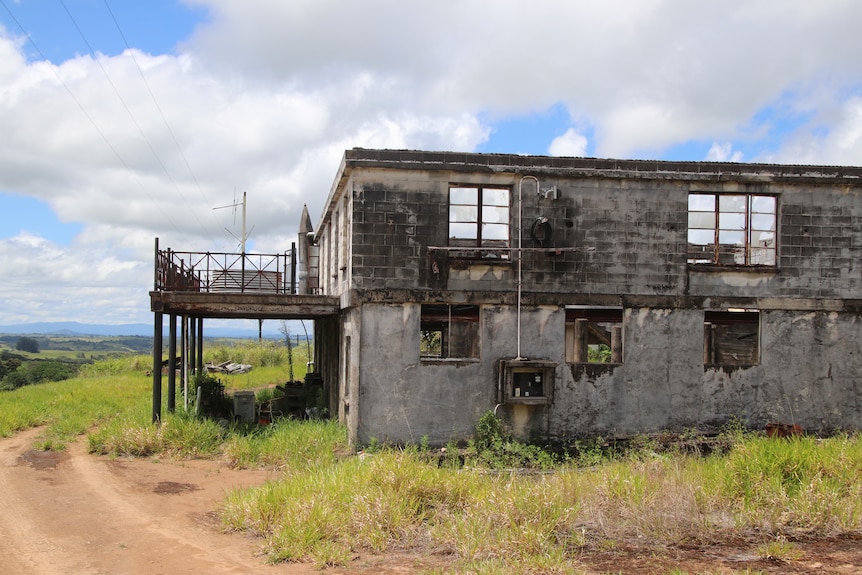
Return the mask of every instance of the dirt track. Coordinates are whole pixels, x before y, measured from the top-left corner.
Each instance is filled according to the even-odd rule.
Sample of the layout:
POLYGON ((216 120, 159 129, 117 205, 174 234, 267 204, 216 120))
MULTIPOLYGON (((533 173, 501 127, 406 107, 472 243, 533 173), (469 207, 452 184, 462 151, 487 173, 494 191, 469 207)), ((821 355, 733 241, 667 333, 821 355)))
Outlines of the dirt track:
POLYGON ((230 487, 263 483, 268 473, 259 471, 235 471, 209 461, 158 463, 146 459, 132 460, 87 456, 82 441, 72 445, 67 453, 33 452, 31 446, 39 430, 31 430, 0 442, 0 574, 194 574, 282 573, 301 574, 313 572, 308 565, 268 566, 259 553, 260 542, 238 535, 221 533, 215 511, 224 493, 230 487))
MULTIPOLYGON (((115 459, 86 455, 83 440, 71 445, 67 453, 37 452, 30 450, 40 430, 31 430, 0 441, 0 574, 73 575, 243 574, 248 573, 306 575, 322 573, 308 564, 267 565, 260 553, 261 541, 221 531, 216 512, 225 492, 234 487, 260 485, 272 476, 264 471, 236 471, 212 461, 161 462, 150 459, 115 459)), ((783 574, 862 575, 862 537, 844 537, 797 542, 802 557, 790 562, 758 559, 755 550, 758 542, 741 539, 734 544, 669 549, 639 541, 610 550, 583 550, 576 562, 589 573, 669 573, 674 567, 690 573, 745 573, 783 574)), ((324 570, 327 575, 410 574, 422 567, 445 566, 453 557, 390 554, 358 557, 347 567, 324 570)))

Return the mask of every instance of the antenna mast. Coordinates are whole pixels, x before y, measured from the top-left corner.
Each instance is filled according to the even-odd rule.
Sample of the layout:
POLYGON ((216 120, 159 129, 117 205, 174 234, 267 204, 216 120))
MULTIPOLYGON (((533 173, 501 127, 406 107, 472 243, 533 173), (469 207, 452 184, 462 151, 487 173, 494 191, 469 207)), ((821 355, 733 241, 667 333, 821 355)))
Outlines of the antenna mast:
POLYGON ((245 255, 246 251, 247 230, 246 226, 247 218, 247 193, 243 191, 243 196, 241 204, 235 202, 235 203, 229 205, 213 208, 214 210, 228 208, 230 207, 235 208, 241 205, 242 207, 242 234, 240 239, 241 245, 241 253, 245 255))

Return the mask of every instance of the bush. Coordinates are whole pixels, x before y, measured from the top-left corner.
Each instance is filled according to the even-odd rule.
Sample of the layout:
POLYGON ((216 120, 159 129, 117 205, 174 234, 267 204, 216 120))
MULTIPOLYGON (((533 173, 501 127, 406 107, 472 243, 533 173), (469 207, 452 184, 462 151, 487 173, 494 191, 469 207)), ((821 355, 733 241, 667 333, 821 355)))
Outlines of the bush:
POLYGON ((28 361, 23 364, 16 370, 7 374, 3 381, 6 388, 17 388, 27 385, 48 382, 63 381, 77 376, 77 367, 73 365, 56 361, 28 361))
POLYGON ((231 418, 232 403, 225 393, 225 387, 221 380, 206 372, 194 376, 194 380, 189 390, 189 405, 196 406, 195 411, 201 416, 214 419, 231 418))
POLYGON ((16 356, 4 351, 0 357, 0 381, 9 374, 16 371, 22 364, 22 359, 20 356, 16 356))
POLYGON ((552 467, 555 463, 553 456, 539 446, 522 443, 513 439, 505 430, 501 420, 491 411, 487 411, 477 422, 475 437, 471 444, 475 457, 475 461, 478 465, 492 469, 521 468, 547 469, 552 467))

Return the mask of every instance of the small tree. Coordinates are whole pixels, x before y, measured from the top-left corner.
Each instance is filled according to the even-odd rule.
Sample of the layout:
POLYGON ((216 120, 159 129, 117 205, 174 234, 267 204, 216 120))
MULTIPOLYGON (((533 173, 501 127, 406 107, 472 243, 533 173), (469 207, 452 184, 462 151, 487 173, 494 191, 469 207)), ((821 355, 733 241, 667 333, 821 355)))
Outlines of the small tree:
POLYGON ((16 349, 20 351, 28 352, 33 353, 39 353, 40 350, 38 341, 36 339, 28 337, 22 337, 18 339, 16 345, 16 349))

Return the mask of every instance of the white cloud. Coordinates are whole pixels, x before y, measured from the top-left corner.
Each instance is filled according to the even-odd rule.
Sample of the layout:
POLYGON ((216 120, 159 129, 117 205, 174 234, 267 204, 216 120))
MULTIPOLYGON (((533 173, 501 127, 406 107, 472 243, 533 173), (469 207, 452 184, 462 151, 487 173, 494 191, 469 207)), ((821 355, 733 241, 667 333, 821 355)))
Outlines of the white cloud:
POLYGON ((586 137, 580 134, 575 129, 570 128, 566 133, 554 139, 551 143, 548 149, 548 153, 553 156, 570 156, 581 157, 586 155, 588 141, 586 137))
POLYGON ((710 148, 705 159, 708 161, 721 162, 741 162, 743 158, 743 154, 739 151, 734 151, 732 144, 728 142, 722 143, 718 142, 714 142, 710 148))
MULTIPOLYGON (((53 260, 21 238, 2 240, 3 269, 15 265, 42 275, 57 271, 24 262, 10 246, 37 259, 69 266, 68 271, 98 278, 105 301, 124 291, 148 289, 154 237, 174 249, 233 249, 239 230, 229 210, 212 210, 248 191, 249 222, 256 247, 276 251, 293 238, 303 203, 317 220, 343 151, 356 146, 430 149, 475 150, 492 132, 479 118, 517 116, 561 103, 580 126, 589 126, 590 145, 596 156, 655 157, 669 147, 691 141, 713 142, 708 159, 740 161, 740 138, 750 141, 784 128, 786 135, 767 152, 746 154, 753 160, 858 164, 862 153, 862 60, 862 38, 855 26, 862 18, 862 2, 787 0, 779 11, 769 0, 731 0, 720 3, 696 3, 685 0, 546 1, 497 0, 492 11, 485 0, 425 2, 306 0, 185 0, 208 9, 211 15, 173 55, 151 55, 136 51, 110 57, 80 56, 58 64, 25 61, 23 40, 0 31, 0 188, 47 201, 62 220, 84 224, 81 234, 70 247, 40 246, 49 253, 62 249, 62 260, 53 260), (91 273, 128 260, 135 264, 110 276, 91 273), (781 113, 760 117, 777 103, 781 113), (781 126, 789 118, 800 125, 781 126)), ((588 142, 581 128, 570 128, 547 148, 552 155, 585 155, 588 142)), ((63 298, 39 290, 45 277, 19 275, 17 297, 63 298)), ((148 305, 145 298, 130 304, 137 314, 148 305)), ((33 310, 49 310, 48 304, 30 299, 33 310)), ((8 306, 0 312, 0 323, 14 311, 8 306)), ((0 287, 0 298, 12 298, 11 289, 0 287)), ((73 303, 59 309, 83 314, 73 303)))

